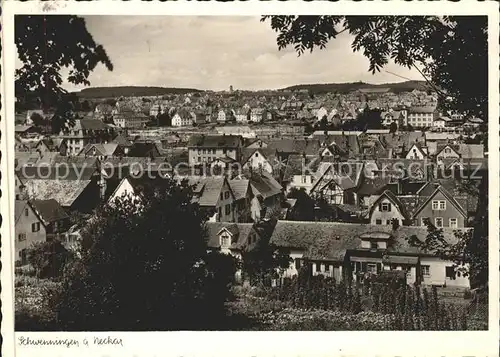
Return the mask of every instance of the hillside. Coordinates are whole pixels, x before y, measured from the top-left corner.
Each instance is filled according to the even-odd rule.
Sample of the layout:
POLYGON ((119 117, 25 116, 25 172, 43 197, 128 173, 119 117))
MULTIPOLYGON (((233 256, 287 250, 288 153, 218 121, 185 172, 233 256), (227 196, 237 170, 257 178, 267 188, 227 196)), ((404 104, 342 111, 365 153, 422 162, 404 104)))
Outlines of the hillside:
POLYGON ((411 80, 413 81, 408 81, 396 83, 376 84, 364 83, 364 82, 340 83, 310 84, 295 85, 281 89, 284 90, 309 90, 309 92, 314 93, 332 92, 345 93, 361 89, 376 89, 389 88, 391 92, 397 93, 407 91, 411 91, 415 89, 422 90, 427 90, 429 87, 425 81, 411 80))
POLYGON ((82 98, 111 98, 137 96, 156 96, 176 94, 183 94, 193 92, 202 92, 198 89, 182 88, 152 87, 140 86, 121 86, 119 87, 94 87, 82 89, 80 92, 75 92, 76 95, 82 98))

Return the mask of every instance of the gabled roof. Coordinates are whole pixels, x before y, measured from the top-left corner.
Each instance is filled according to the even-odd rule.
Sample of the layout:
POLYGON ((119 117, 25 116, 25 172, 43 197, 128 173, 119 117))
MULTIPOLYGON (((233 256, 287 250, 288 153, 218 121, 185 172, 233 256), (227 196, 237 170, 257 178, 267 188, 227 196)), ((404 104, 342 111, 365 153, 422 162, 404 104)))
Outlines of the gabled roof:
POLYGON ((40 218, 42 222, 45 226, 49 224, 60 220, 70 218, 67 214, 57 201, 55 199, 39 200, 36 199, 29 202, 32 206, 40 218))
POLYGON ((270 175, 264 172, 260 174, 252 174, 249 179, 252 190, 253 195, 256 196, 261 195, 265 199, 272 196, 282 193, 282 186, 270 175))
POLYGON ((234 180, 229 180, 229 184, 234 195, 236 200, 244 199, 247 195, 247 194, 250 190, 250 181, 246 179, 232 179, 234 180))
POLYGON ((229 249, 234 249, 239 250, 244 248, 247 244, 250 236, 257 233, 253 228, 253 223, 240 223, 218 222, 206 222, 205 224, 207 235, 207 244, 209 248, 220 248, 220 244, 219 235, 222 231, 227 230, 232 236, 232 243, 229 249))
POLYGON ((87 187, 92 182, 89 180, 50 180, 37 179, 33 180, 26 180, 24 184, 29 197, 33 199, 46 200, 55 199, 61 206, 66 207, 71 206, 87 187))
POLYGON ((381 201, 382 199, 387 198, 400 212, 406 219, 410 219, 411 217, 407 211, 405 206, 404 205, 398 198, 394 193, 389 190, 386 190, 375 200, 370 208, 369 214, 371 218, 371 214, 372 215, 374 210, 381 201))
POLYGON ((467 217, 467 214, 464 209, 443 186, 439 185, 430 196, 427 197, 414 212, 414 216, 418 214, 432 199, 439 191, 448 201, 450 203, 465 217, 467 217))
POLYGON ((275 151, 274 149, 264 148, 243 148, 241 151, 241 162, 243 165, 247 163, 250 158, 257 152, 268 161, 270 161, 275 155, 275 151))

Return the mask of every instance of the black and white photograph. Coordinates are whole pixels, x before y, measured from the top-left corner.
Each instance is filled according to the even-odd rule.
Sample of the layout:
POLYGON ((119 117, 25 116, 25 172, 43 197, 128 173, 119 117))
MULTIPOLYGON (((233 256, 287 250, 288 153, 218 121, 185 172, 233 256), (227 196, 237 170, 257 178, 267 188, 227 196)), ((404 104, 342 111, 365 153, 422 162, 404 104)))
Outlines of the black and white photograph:
POLYGON ((15 133, 8 133, 13 152, 11 232, 15 332, 140 331, 487 331, 489 327, 489 249, 499 232, 490 232, 489 199, 489 159, 499 151, 488 134, 491 114, 488 50, 488 15, 241 15, 222 16, 15 14, 15 83, 15 133))

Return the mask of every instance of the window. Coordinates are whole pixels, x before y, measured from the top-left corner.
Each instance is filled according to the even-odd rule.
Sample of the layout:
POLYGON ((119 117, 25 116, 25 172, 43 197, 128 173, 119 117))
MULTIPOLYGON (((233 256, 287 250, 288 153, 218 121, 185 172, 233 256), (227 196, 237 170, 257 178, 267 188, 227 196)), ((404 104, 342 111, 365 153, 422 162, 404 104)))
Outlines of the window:
POLYGON ((422 265, 421 267, 422 275, 425 276, 430 276, 430 266, 428 265, 422 265))
POLYGON ((450 218, 449 221, 449 227, 452 228, 457 228, 458 226, 458 219, 456 218, 450 218))
POLYGON ((27 240, 26 239, 26 235, 25 233, 22 233, 18 234, 18 240, 19 242, 27 240))
POLYGON ((298 270, 299 270, 301 266, 301 262, 300 258, 296 258, 295 261, 295 269, 298 270))
POLYGON ((220 243, 222 247, 226 247, 230 246, 230 237, 227 233, 223 233, 220 238, 221 238, 221 243, 220 243))
POLYGON ((382 220, 380 219, 376 219, 376 223, 377 225, 381 225, 382 224, 382 220))
POLYGON ((223 194, 223 192, 221 192, 220 195, 220 200, 223 200, 224 199, 223 194))
POLYGON ((377 242, 370 242, 370 249, 375 250, 379 247, 378 246, 377 242))
POLYGON ((33 223, 32 226, 32 232, 38 232, 40 229, 40 222, 35 222, 37 223, 33 223))
POLYGON ((386 221, 386 225, 390 225, 391 224, 391 220, 389 219, 387 220, 386 221))
POLYGON ((454 280, 456 279, 456 275, 455 268, 452 266, 448 266, 446 267, 445 268, 445 272, 446 278, 450 278, 450 279, 454 280))
POLYGON ((372 263, 368 263, 370 264, 367 264, 367 272, 372 273, 376 273, 377 271, 377 265, 372 263))
POLYGON ((29 211, 27 207, 24 212, 25 214, 25 216, 29 216, 29 211))
POLYGON ((426 226, 426 221, 430 218, 426 217, 422 217, 424 218, 421 218, 421 226, 426 226))
POLYGON ((443 226, 443 218, 439 217, 436 217, 435 220, 435 227, 438 228, 442 228, 443 226))
POLYGON ((224 198, 227 199, 228 199, 230 195, 229 191, 226 191, 224 194, 224 198))
POLYGON ((316 272, 320 272, 321 270, 321 264, 319 263, 317 263, 315 264, 316 268, 316 272))
POLYGON ((446 210, 446 201, 442 200, 433 200, 432 203, 432 209, 435 210, 446 210))
POLYGON ((305 175, 302 175, 301 180, 304 185, 307 181, 307 179, 305 175))
POLYGON ((390 212, 391 210, 391 204, 387 202, 384 202, 380 204, 380 211, 385 212, 390 212))
POLYGON ((259 155, 257 151, 255 154, 255 157, 259 157, 259 155))
POLYGON ((225 215, 229 215, 231 212, 231 206, 232 205, 228 204, 226 205, 225 206, 225 215))
POLYGON ((447 154, 451 153, 451 149, 447 147, 448 148, 445 148, 444 152, 447 154))

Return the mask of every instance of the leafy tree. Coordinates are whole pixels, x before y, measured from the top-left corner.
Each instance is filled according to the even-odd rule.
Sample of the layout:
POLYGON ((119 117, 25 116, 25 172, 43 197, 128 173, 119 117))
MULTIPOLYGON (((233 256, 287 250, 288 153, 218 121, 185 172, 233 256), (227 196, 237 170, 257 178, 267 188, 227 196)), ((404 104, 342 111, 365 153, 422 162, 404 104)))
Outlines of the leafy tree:
POLYGON ((35 126, 41 127, 46 125, 46 121, 44 117, 40 114, 36 112, 33 112, 30 118, 32 122, 35 126))
POLYGON ((70 330, 155 330, 211 328, 222 317, 225 299, 229 297, 229 285, 234 277, 236 262, 230 257, 217 253, 207 253, 204 225, 206 217, 192 200, 192 189, 185 183, 178 185, 172 180, 163 179, 153 185, 143 184, 137 198, 124 197, 109 205, 101 206, 82 233, 81 257, 65 274, 60 291, 51 298, 51 306, 57 314, 59 327, 70 330))
POLYGON ((30 248, 28 256, 28 261, 34 268, 37 276, 41 278, 56 278, 61 276, 66 265, 72 258, 72 253, 65 248, 59 241, 54 240, 34 244, 32 248, 30 248))
POLYGON ((88 75, 100 63, 104 64, 111 71, 113 66, 106 52, 102 46, 96 43, 86 27, 85 20, 79 16, 55 15, 18 15, 15 19, 15 40, 19 58, 22 63, 22 67, 16 70, 15 79, 15 91, 17 100, 22 103, 28 101, 35 100, 46 108, 56 106, 67 92, 62 86, 63 80, 61 73, 62 68, 70 69, 66 79, 69 83, 89 85, 88 75))
POLYGON ((400 65, 418 70, 433 90, 439 94, 439 105, 444 109, 451 109, 471 115, 476 115, 487 120, 488 82, 487 17, 481 16, 296 16, 263 16, 261 21, 269 21, 272 28, 278 33, 277 40, 278 48, 283 49, 292 45, 299 55, 316 48, 324 49, 329 41, 333 40, 341 33, 346 31, 354 36, 352 47, 353 51, 362 51, 369 61, 369 70, 373 73, 379 71, 391 60, 400 65))
POLYGON ((304 221, 314 221, 315 216, 314 213, 315 209, 315 205, 314 201, 306 192, 304 188, 298 189, 296 188, 292 188, 287 198, 292 198, 297 200, 294 207, 291 215, 293 220, 304 221))
POLYGON ((289 252, 279 248, 270 242, 271 235, 274 229, 275 221, 263 221, 254 226, 258 233, 260 238, 256 246, 252 249, 243 252, 243 269, 245 273, 250 279, 252 283, 256 282, 265 283, 266 280, 278 278, 280 273, 289 267, 291 260, 289 252))

